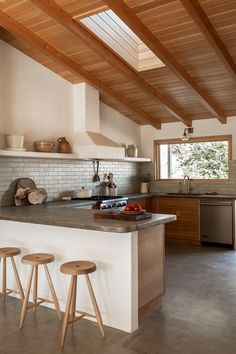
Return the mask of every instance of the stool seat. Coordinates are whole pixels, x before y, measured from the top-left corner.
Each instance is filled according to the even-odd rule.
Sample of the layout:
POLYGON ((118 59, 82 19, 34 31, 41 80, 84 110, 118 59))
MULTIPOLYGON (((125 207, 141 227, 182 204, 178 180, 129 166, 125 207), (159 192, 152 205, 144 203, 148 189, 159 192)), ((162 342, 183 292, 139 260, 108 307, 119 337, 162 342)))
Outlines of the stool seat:
POLYGON ((33 308, 34 313, 37 306, 45 302, 48 303, 53 303, 57 312, 59 319, 61 319, 60 308, 56 294, 47 265, 49 263, 54 261, 54 255, 47 253, 34 253, 32 254, 28 254, 22 257, 22 263, 26 264, 31 265, 31 268, 29 276, 21 313, 20 324, 20 328, 22 328, 25 320, 27 309, 33 308), (52 297, 52 300, 46 299, 38 296, 38 270, 40 265, 42 265, 44 269, 46 277, 52 297), (33 304, 28 304, 31 286, 33 278, 34 276, 33 289, 33 304))
POLYGON ((18 256, 21 252, 20 248, 16 247, 3 247, 5 248, 0 248, 0 259, 2 259, 2 291, 0 294, 0 296, 3 296, 4 302, 5 302, 7 295, 11 294, 12 293, 19 293, 22 300, 23 302, 24 298, 24 295, 21 283, 17 269, 14 259, 14 256, 18 256), (7 258, 10 258, 12 267, 14 274, 18 290, 18 291, 11 289, 10 290, 7 286, 7 258))
POLYGON ((22 257, 22 263, 27 264, 34 265, 38 265, 47 264, 54 261, 54 257, 52 254, 46 253, 32 253, 34 254, 29 254, 22 257))
POLYGON ((72 262, 68 262, 61 265, 60 271, 65 274, 74 275, 79 275, 88 274, 93 272, 96 271, 96 264, 92 262, 88 261, 70 261, 72 262))
POLYGON ((22 251, 18 248, 12 247, 7 247, 5 248, 0 248, 0 258, 12 257, 20 254, 21 252, 22 251))

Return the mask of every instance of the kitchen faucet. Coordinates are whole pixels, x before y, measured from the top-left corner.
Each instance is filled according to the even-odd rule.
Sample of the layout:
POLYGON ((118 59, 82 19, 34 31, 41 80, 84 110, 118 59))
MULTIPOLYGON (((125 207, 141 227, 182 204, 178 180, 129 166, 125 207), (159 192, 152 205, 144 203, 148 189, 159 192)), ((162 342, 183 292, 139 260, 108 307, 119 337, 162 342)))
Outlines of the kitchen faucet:
POLYGON ((185 185, 186 183, 187 187, 187 193, 191 193, 191 192, 193 188, 191 187, 191 183, 193 180, 188 177, 190 176, 186 175, 185 174, 184 179, 183 185, 185 185))

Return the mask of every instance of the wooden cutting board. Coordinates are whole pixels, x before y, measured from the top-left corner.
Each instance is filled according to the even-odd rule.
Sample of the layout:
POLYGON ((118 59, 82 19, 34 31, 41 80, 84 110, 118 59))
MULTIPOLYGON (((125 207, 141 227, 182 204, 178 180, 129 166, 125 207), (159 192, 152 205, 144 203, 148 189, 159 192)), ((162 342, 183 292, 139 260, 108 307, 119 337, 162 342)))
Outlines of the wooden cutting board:
POLYGON ((146 212, 145 212, 141 214, 124 214, 120 212, 114 211, 102 211, 94 213, 94 217, 96 218, 105 219, 115 219, 132 221, 136 221, 148 219, 152 217, 152 213, 146 212))

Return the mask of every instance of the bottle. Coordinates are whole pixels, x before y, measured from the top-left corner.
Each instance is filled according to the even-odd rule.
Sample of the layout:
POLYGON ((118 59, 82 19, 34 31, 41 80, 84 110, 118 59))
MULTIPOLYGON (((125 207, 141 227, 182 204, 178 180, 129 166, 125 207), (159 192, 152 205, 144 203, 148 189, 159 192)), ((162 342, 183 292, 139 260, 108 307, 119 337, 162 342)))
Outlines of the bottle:
POLYGON ((71 148, 69 143, 66 139, 65 137, 59 137, 58 140, 58 152, 61 153, 71 153, 71 148))

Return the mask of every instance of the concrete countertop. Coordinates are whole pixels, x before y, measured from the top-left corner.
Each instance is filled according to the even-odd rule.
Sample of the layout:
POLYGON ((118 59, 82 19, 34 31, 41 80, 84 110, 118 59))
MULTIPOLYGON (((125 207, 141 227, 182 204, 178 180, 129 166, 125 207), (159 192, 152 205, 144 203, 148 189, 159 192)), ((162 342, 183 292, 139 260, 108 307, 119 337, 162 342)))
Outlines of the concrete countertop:
MULTIPOLYGON (((127 194, 122 196, 126 197, 131 200, 144 199, 150 199, 154 197, 169 198, 184 198, 205 199, 225 199, 236 200, 236 193, 235 195, 223 194, 197 194, 191 193, 193 194, 167 193, 163 193, 147 193, 143 194, 139 193, 133 194, 127 194)), ((90 205, 96 204, 96 201, 86 200, 80 199, 82 200, 78 200, 58 201, 48 202, 47 205, 49 207, 69 207, 67 208, 74 207, 86 207, 90 205)))
POLYGON ((204 199, 225 199, 236 200, 236 194, 211 194, 191 193, 179 193, 175 192, 171 193, 165 192, 151 192, 153 193, 141 194, 136 194, 124 195, 126 196, 130 199, 143 199, 148 198, 159 197, 164 198, 162 197, 169 198, 185 198, 204 199))
POLYGON ((178 193, 152 193, 152 196, 155 197, 159 197, 178 198, 186 198, 203 199, 227 199, 234 200, 236 199, 236 195, 228 194, 208 194, 194 193, 190 194, 178 193))
MULTIPOLYGON (((38 206, 26 206, 18 207, 14 206, 4 207, 0 207, 0 219, 14 221, 58 226, 94 230, 109 232, 117 232, 119 233, 130 232, 151 227, 176 220, 174 215, 153 214, 152 218, 147 220, 139 221, 114 220, 106 219, 95 219, 93 215, 97 210, 82 209, 97 202, 93 201, 83 200, 71 200, 67 201, 50 202, 46 204, 38 206)), ((181 198, 214 199, 225 199, 236 200, 236 195, 220 194, 215 195, 197 194, 193 194, 151 193, 144 194, 139 193, 135 194, 124 195, 132 200, 156 197, 181 198)))
POLYGON ((151 198, 153 197, 153 193, 138 193, 134 194, 127 194, 123 196, 125 197, 129 197, 127 198, 132 200, 136 199, 142 199, 151 198))
POLYGON ((236 200, 236 194, 213 194, 189 193, 184 194, 186 193, 169 192, 171 193, 165 192, 151 192, 143 194, 141 193, 123 195, 126 197, 131 200, 140 199, 150 199, 154 197, 169 198, 185 198, 204 199, 227 199, 236 200))
POLYGON ((140 221, 112 220, 114 219, 95 219, 94 214, 97 210, 69 208, 53 207, 51 202, 50 207, 46 204, 37 206, 25 206, 19 207, 13 206, 0 208, 0 219, 4 220, 40 224, 73 228, 94 230, 108 232, 125 233, 148 228, 176 220, 176 216, 174 215, 153 214, 152 218, 140 221))

